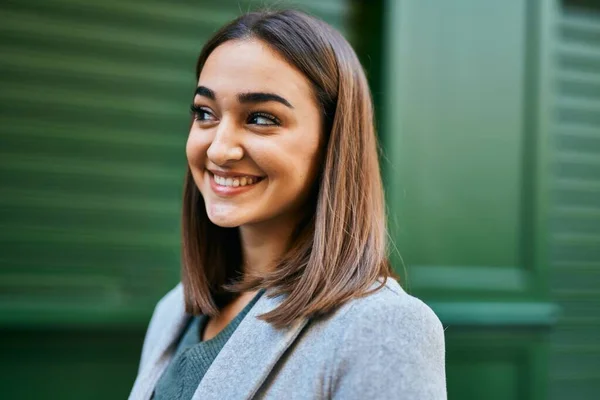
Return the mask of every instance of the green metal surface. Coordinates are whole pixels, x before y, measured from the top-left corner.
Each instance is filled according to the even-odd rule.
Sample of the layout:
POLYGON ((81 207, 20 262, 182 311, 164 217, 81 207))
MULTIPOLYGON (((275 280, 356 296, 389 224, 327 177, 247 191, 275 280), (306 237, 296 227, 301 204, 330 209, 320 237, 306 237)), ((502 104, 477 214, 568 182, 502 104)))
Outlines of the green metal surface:
POLYGON ((172 2, 157 1, 11 0, 0 3, 0 294, 0 383, 3 398, 40 398, 85 399, 125 398, 135 378, 143 335, 155 302, 179 280, 179 214, 186 161, 184 148, 190 122, 188 109, 195 85, 195 61, 205 40, 221 25, 248 10, 270 6, 292 5, 322 17, 346 33, 349 8, 345 0, 312 1, 192 0, 172 2))
MULTIPOLYGON (((416 270, 442 266, 456 278, 445 282, 444 298, 451 295, 453 283, 458 286, 455 295, 461 298, 481 285, 483 293, 476 293, 473 297, 506 295, 543 296, 544 273, 535 260, 535 245, 532 234, 535 216, 524 212, 540 201, 533 187, 527 184, 535 179, 538 171, 530 166, 530 159, 537 154, 535 119, 536 95, 531 93, 530 69, 538 66, 526 55, 535 50, 537 25, 530 23, 533 11, 518 1, 508 4, 496 2, 466 1, 433 7, 423 2, 390 2, 399 9, 392 36, 397 41, 389 52, 388 75, 393 84, 386 113, 391 116, 387 130, 386 152, 395 163, 387 170, 388 191, 394 218, 391 225, 405 262, 416 270), (470 267, 479 280, 469 289, 464 287, 463 276, 468 279, 470 267), (499 273, 510 279, 498 279, 499 273)), ((406 284, 432 297, 441 293, 428 279, 412 281, 410 267, 406 284)), ((423 271, 415 274, 433 275, 423 271)))
POLYGON ((553 108, 548 127, 552 140, 552 168, 549 179, 553 200, 550 209, 550 245, 551 288, 553 297, 562 310, 556 329, 551 337, 550 366, 550 399, 576 398, 581 399, 596 399, 600 390, 600 3, 587 1, 562 1, 554 4, 553 10, 552 31, 554 40, 551 52, 553 65, 551 100, 553 108))
POLYGON ((450 399, 546 399, 548 379, 547 363, 549 334, 558 316, 558 308, 552 303, 548 289, 547 231, 549 193, 547 179, 549 158, 547 134, 543 127, 547 120, 547 55, 549 20, 548 1, 519 1, 505 2, 473 0, 443 2, 391 1, 387 5, 385 67, 385 124, 384 147, 388 160, 385 170, 392 235, 399 251, 395 263, 409 291, 427 300, 441 318, 446 330, 448 391, 450 399))
POLYGON ((3 399, 59 399, 64 400, 99 399, 126 399, 132 385, 140 352, 140 344, 143 339, 144 332, 140 329, 130 330, 126 329, 110 330, 98 329, 92 330, 86 329, 82 330, 75 327, 70 329, 14 329, 1 331, 0 352, 2 356, 0 364, 0 384, 3 399))
MULTIPOLYGON (((0 49, 3 55, 0 60, 0 181, 2 188, 0 230, 0 324, 120 324, 125 320, 137 325, 147 320, 154 302, 179 280, 179 213, 185 162, 184 149, 189 123, 188 110, 194 84, 195 60, 205 39, 220 26, 245 11, 271 3, 249 1, 183 1, 172 4, 156 1, 140 3, 116 1, 92 2, 69 0, 37 1, 4 1, 0 9, 0 49)), ((343 1, 297 2, 298 7, 321 16, 344 30, 347 11, 343 1)))
POLYGON ((540 392, 540 386, 545 385, 545 377, 541 376, 538 371, 544 365, 547 345, 538 331, 532 330, 499 329, 495 327, 486 329, 455 329, 446 333, 447 341, 447 358, 451 361, 447 373, 449 399, 486 399, 497 400, 546 398, 540 392))

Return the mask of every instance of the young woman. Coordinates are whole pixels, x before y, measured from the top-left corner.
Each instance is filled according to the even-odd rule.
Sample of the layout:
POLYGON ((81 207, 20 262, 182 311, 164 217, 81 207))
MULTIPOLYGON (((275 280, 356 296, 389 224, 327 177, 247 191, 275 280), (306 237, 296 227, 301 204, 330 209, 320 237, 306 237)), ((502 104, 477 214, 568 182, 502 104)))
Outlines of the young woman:
POLYGON ((157 304, 145 338, 138 375, 130 399, 446 399, 443 328, 434 313, 421 301, 406 294, 395 280, 386 257, 385 211, 370 93, 365 76, 353 49, 339 33, 319 20, 294 10, 246 14, 222 28, 203 48, 197 64, 197 86, 192 106, 193 119, 186 148, 188 167, 183 204, 183 258, 182 281, 157 304))

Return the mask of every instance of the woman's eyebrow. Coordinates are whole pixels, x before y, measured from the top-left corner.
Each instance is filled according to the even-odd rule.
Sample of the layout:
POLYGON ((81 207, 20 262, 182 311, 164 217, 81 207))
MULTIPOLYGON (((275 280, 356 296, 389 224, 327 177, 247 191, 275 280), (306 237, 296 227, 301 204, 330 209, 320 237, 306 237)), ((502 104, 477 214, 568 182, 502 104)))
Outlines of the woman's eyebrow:
POLYGON ((286 99, 278 95, 272 93, 258 92, 251 92, 245 93, 238 94, 238 101, 241 103, 257 103, 273 101, 278 102, 290 108, 294 108, 286 99))
MULTIPOLYGON (((278 95, 273 93, 259 92, 250 92, 246 93, 241 93, 237 95, 239 103, 257 103, 273 101, 278 102, 290 108, 294 108, 289 101, 282 97, 278 95)), ((194 94, 205 97, 212 100, 216 100, 216 95, 214 91, 204 86, 198 86, 194 94)))
POLYGON ((209 99, 214 100, 216 99, 215 92, 212 90, 204 86, 198 86, 195 92, 196 95, 198 95, 209 98, 209 99))

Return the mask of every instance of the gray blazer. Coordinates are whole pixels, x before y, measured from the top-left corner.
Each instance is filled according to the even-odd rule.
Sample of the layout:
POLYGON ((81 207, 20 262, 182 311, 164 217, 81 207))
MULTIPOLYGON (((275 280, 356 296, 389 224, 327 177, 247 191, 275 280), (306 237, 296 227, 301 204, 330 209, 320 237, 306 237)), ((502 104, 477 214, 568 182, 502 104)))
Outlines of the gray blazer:
MULTIPOLYGON (((202 379, 194 395, 193 400, 282 399, 399 399, 440 400, 446 398, 444 333, 441 323, 429 307, 419 300, 407 294, 394 279, 388 279, 385 287, 371 295, 348 302, 326 318, 309 320, 305 319, 283 330, 277 330, 255 317, 273 309, 281 302, 282 297, 268 298, 268 292, 260 298, 237 328, 202 379)), ((149 399, 156 383, 172 357, 176 342, 190 316, 184 312, 183 290, 180 283, 157 304, 145 337, 138 375, 128 399, 149 399)))

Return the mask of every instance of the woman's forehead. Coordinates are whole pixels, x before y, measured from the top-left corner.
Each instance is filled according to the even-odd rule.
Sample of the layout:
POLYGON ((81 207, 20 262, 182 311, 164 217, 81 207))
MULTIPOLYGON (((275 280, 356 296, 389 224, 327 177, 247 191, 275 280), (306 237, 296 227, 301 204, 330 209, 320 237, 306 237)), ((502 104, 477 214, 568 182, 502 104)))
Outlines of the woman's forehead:
POLYGON ((290 64, 280 55, 263 42, 254 39, 230 41, 226 42, 216 48, 210 55, 203 66, 197 85, 208 87, 218 96, 236 94, 246 92, 253 92, 274 91, 286 97, 295 98, 310 95, 311 86, 308 80, 300 71, 290 64))

